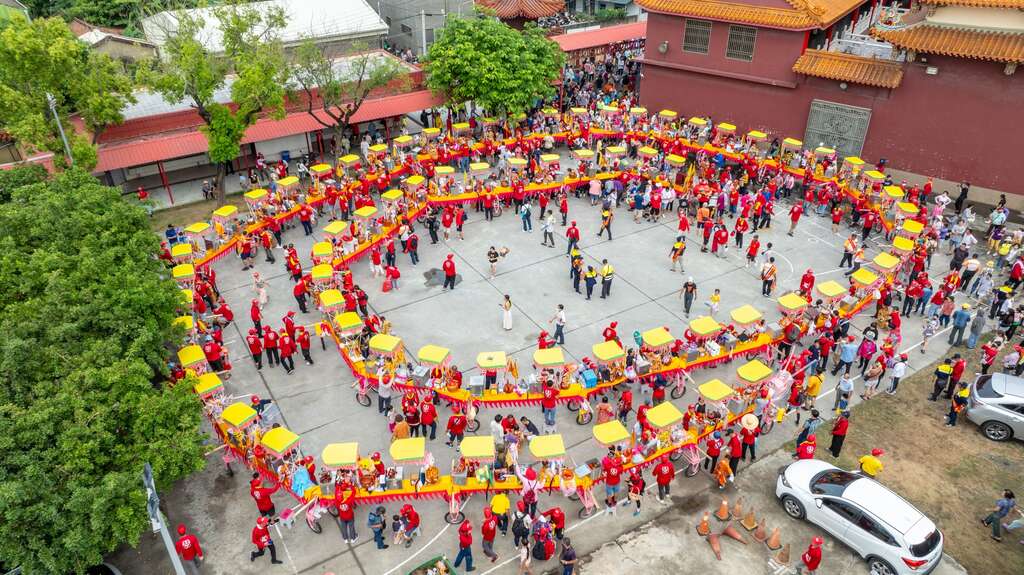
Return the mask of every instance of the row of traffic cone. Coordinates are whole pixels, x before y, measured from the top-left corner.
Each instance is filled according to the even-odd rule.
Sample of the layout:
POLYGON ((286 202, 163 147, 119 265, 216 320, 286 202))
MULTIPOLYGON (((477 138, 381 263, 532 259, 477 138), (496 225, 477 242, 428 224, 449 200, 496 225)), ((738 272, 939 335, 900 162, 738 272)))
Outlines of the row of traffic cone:
POLYGON ((765 544, 770 550, 779 551, 773 558, 778 565, 788 565, 790 561, 790 544, 782 545, 779 527, 775 527, 769 536, 767 529, 766 522, 764 518, 758 523, 752 509, 744 515, 741 501, 737 499, 731 511, 727 499, 723 499, 718 509, 714 514, 716 519, 726 523, 724 529, 718 534, 712 532, 709 523, 710 512, 705 512, 700 523, 695 527, 699 535, 706 537, 717 559, 721 561, 721 551, 720 538, 724 536, 734 539, 743 544, 747 543, 740 532, 733 527, 732 520, 739 520, 740 524, 748 531, 753 531, 752 537, 757 541, 765 544))

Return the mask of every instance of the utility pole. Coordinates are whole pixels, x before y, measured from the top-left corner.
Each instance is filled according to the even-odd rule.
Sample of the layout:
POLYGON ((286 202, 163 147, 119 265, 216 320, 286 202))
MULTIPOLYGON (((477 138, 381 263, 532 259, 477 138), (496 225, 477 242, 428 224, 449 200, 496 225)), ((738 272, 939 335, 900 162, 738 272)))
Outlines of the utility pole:
POLYGON ((427 53, 426 30, 426 14, 425 10, 421 10, 421 31, 422 53, 425 57, 427 53))
POLYGON ((143 484, 147 492, 147 509, 152 525, 154 531, 159 531, 161 535, 176 575, 185 575, 184 568, 176 551, 163 516, 159 508, 159 498, 153 478, 151 465, 148 462, 144 464, 144 469, 142 475, 143 484))
MULTIPOLYGON (((57 112, 55 99, 51 94, 47 93, 46 96, 49 109, 57 126, 63 145, 67 159, 71 166, 74 166, 74 161, 68 141, 63 128, 61 120, 57 112)), ((31 21, 31 15, 26 7, 24 13, 27 20, 31 21)))

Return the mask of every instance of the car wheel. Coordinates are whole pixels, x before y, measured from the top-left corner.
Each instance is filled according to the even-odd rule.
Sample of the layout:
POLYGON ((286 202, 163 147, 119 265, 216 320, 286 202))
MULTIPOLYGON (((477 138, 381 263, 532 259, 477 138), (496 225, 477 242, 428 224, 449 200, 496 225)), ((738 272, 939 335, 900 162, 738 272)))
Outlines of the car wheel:
POLYGON ((781 503, 786 513, 791 517, 795 519, 804 519, 806 515, 804 507, 802 503, 792 496, 787 495, 782 498, 781 503))
POLYGON ((867 560, 869 571, 871 575, 898 575, 894 568, 886 561, 876 557, 869 557, 867 560))
POLYGON ((994 421, 989 421, 982 425, 981 430, 988 439, 999 442, 1008 440, 1012 437, 1013 433, 1010 427, 1000 422, 994 421))

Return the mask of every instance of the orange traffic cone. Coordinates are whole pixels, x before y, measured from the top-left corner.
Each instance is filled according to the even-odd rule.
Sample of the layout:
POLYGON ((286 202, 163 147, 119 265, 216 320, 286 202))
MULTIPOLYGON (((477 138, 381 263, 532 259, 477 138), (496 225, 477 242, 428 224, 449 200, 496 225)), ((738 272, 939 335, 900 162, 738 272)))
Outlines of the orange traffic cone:
POLYGON ((715 517, 721 521, 725 521, 729 519, 730 515, 727 499, 723 498, 719 508, 717 512, 715 513, 715 517))
POLYGON ((765 517, 764 519, 763 517, 753 535, 754 539, 759 542, 765 542, 768 536, 765 517))
POLYGON ((790 562, 790 545, 788 542, 782 549, 781 551, 774 556, 774 559, 777 564, 784 566, 788 565, 790 562))
POLYGON ((782 547, 780 539, 780 531, 779 527, 775 527, 772 532, 770 536, 766 542, 767 547, 772 550, 777 550, 782 547))
POLYGON ((732 518, 738 520, 742 518, 743 514, 741 499, 737 498, 732 508, 731 514, 732 518))
POLYGON ((749 510, 746 515, 741 522, 741 524, 748 532, 753 530, 758 526, 757 521, 755 516, 753 510, 749 510))
POLYGON ((735 528, 731 522, 726 525, 721 534, 723 536, 729 537, 738 541, 743 544, 747 544, 741 533, 735 528))
POLYGON ((712 533, 708 535, 707 539, 717 560, 722 560, 721 551, 721 547, 720 542, 719 535, 712 533))
POLYGON ((698 534, 702 536, 706 536, 710 533, 709 518, 710 513, 705 512, 700 523, 696 527, 698 534))

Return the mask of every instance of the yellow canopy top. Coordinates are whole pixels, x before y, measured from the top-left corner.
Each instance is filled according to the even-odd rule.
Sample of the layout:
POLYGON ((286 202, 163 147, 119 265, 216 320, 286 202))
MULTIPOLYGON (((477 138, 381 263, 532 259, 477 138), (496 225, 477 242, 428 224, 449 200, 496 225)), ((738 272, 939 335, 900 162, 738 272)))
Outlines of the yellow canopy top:
POLYGON ((330 290, 325 290, 319 294, 321 305, 328 311, 340 305, 345 301, 339 289, 328 289, 330 290))
POLYGON ((457 131, 466 130, 470 129, 470 124, 467 122, 460 122, 452 124, 452 128, 457 131))
POLYGON ((511 157, 508 161, 509 164, 513 166, 524 166, 528 163, 524 158, 516 157, 511 157))
POLYGON ((733 132, 736 130, 736 126, 730 123, 723 122, 717 125, 717 129, 721 132, 733 132))
POLYGON ((200 234, 204 232, 210 228, 210 224, 206 222, 198 222, 191 224, 184 229, 185 232, 191 234, 200 234))
POLYGON ((401 199, 404 195, 403 191, 396 189, 391 189, 381 194, 381 198, 386 201, 392 202, 401 199))
POLYGON ((570 112, 575 115, 584 115, 588 113, 587 109, 580 107, 572 107, 571 109, 570 107, 570 112))
POLYGON ((594 439, 605 446, 609 446, 627 441, 630 436, 629 432, 618 419, 614 419, 605 423, 595 425, 592 429, 594 439))
MULTIPOLYGON (((295 185, 299 183, 299 178, 296 176, 287 176, 277 181, 278 186, 284 187, 286 188, 295 185)), ((331 166, 327 164, 319 164, 309 168, 311 172, 317 175, 325 173, 330 173, 332 170, 331 166)))
POLYGON ((848 164, 852 166, 857 167, 862 166, 865 162, 860 158, 856 156, 849 156, 844 159, 844 163, 848 164))
MULTIPOLYGON (((405 184, 412 186, 418 186, 422 184, 425 180, 423 176, 418 174, 414 174, 405 179, 405 184)), ((441 167, 449 167, 447 166, 439 166, 437 170, 439 172, 441 167)))
POLYGON ((172 268, 172 275, 174 279, 188 279, 194 276, 195 272, 194 266, 191 264, 185 263, 177 265, 172 268))
POLYGON ((565 453, 565 448, 563 438, 561 434, 552 434, 550 435, 542 435, 533 437, 529 444, 529 450, 534 457, 538 459, 553 459, 562 457, 565 453))
POLYGON ((778 304, 782 309, 793 312, 801 310, 807 306, 808 304, 807 300, 803 297, 793 292, 790 292, 778 298, 778 304))
POLYGON ((913 220, 905 219, 902 225, 902 230, 908 233, 913 234, 920 234, 923 230, 924 224, 917 220, 913 220))
POLYGON ((278 457, 282 457, 298 443, 300 438, 297 434, 284 427, 277 427, 271 429, 264 434, 260 440, 265 449, 278 457))
POLYGON ((460 443, 460 455, 468 460, 487 461, 493 461, 495 457, 495 441, 493 436, 489 435, 481 436, 469 436, 464 438, 460 443))
POLYGON ((334 316, 334 322, 338 330, 345 333, 361 330, 363 326, 363 320, 356 312, 344 312, 334 316))
POLYGON ((454 168, 451 166, 446 166, 442 165, 435 168, 435 173, 439 175, 450 175, 454 173, 454 168))
POLYGON ((349 226, 348 222, 340 221, 341 220, 336 220, 325 226, 323 230, 325 234, 335 236, 344 234, 347 230, 349 226))
POLYGON ((824 146, 820 146, 815 149, 815 153, 818 155, 825 156, 835 154, 835 149, 824 146))
POLYGON ((339 162, 347 166, 353 165, 359 162, 360 160, 359 156, 355 154, 347 154, 339 158, 339 162))
POLYGON ((593 355, 599 360, 605 362, 612 362, 625 356, 625 354, 618 342, 612 340, 592 345, 593 355))
POLYGON ((599 106, 599 110, 602 112, 609 113, 618 113, 620 110, 616 107, 603 104, 599 106))
POLYGON ((877 274, 865 268, 861 268, 850 276, 854 282, 862 286, 871 286, 878 278, 877 274))
POLYGON ((662 347, 670 344, 674 342, 673 336, 663 327, 657 327, 643 332, 642 339, 645 345, 654 348, 662 347))
MULTIPOLYGON (((905 252, 911 252, 914 248, 914 241, 910 239, 903 236, 898 236, 893 239, 892 245, 894 249, 898 251, 905 252)), ((910 223, 908 221, 904 223, 910 223)))
POLYGON ((908 202, 898 202, 896 205, 897 209, 906 214, 911 215, 916 215, 921 210, 915 204, 908 202))
POLYGON ((261 200, 267 196, 268 192, 266 189, 258 188, 260 189, 254 189, 247 192, 244 195, 245 198, 256 201, 261 200))
POLYGON ((591 158, 595 155, 593 150, 587 149, 578 149, 573 151, 574 155, 578 158, 583 159, 591 158))
POLYGON ((659 112, 659 116, 670 119, 676 118, 679 114, 675 111, 667 109, 664 109, 659 112))
POLYGON ((413 138, 409 135, 401 135, 394 138, 394 142, 400 145, 405 145, 411 142, 413 138))
POLYGON ((755 322, 762 318, 761 312, 749 304, 746 304, 730 311, 730 316, 735 323, 743 325, 750 324, 755 322))
POLYGON ((423 128, 422 133, 430 137, 435 137, 440 134, 440 129, 435 127, 423 128))
POLYGON ((887 196, 893 199, 898 199, 903 198, 905 194, 902 188, 898 186, 894 185, 884 186, 884 190, 887 196))
POLYGON ((685 157, 674 154, 669 154, 666 159, 672 165, 678 166, 683 165, 686 161, 685 157))
POLYGON ((372 217, 376 215, 378 211, 377 207, 371 206, 363 206, 353 212, 356 217, 367 219, 372 217))
POLYGON ((256 419, 258 413, 249 405, 242 402, 236 402, 223 410, 221 414, 221 420, 225 422, 229 426, 240 429, 245 427, 256 419))
POLYGON ((790 147, 794 147, 798 148, 802 146, 803 142, 794 138, 785 138, 783 141, 783 145, 790 147))
POLYGON ((657 155, 658 151, 654 148, 649 146, 644 146, 638 149, 639 154, 647 156, 652 156, 657 155))
POLYGON ((534 364, 540 367, 558 367, 564 365, 565 362, 563 350, 557 346, 552 348, 535 350, 533 357, 534 364))
POLYGON ((773 372, 771 368, 766 365, 759 360, 755 359, 741 366, 737 370, 737 375, 742 379, 750 383, 757 383, 771 376, 773 372))
POLYGON ((846 293, 846 288, 834 280, 829 280, 816 285, 816 289, 827 298, 834 298, 846 293))
POLYGON ((216 209, 213 213, 213 215, 221 218, 225 218, 230 217, 237 213, 238 209, 235 205, 225 205, 216 209))
POLYGON ((472 172, 477 173, 483 172, 489 169, 490 165, 486 162, 474 162, 476 163, 471 163, 469 167, 472 172))
POLYGON ((767 135, 765 132, 756 130, 750 130, 747 135, 749 139, 757 141, 761 141, 766 139, 767 135))
POLYGON ((882 173, 875 170, 870 170, 863 173, 864 177, 874 182, 879 182, 884 181, 885 177, 882 173))
POLYGON ((369 146, 369 151, 376 153, 381 153, 387 150, 387 144, 377 144, 369 146))
POLYGON ((313 279, 318 279, 322 280, 332 278, 334 271, 331 265, 327 264, 320 264, 312 267, 311 275, 313 279))
POLYGON ((431 365, 441 365, 450 357, 450 350, 447 348, 431 344, 421 347, 418 352, 417 358, 420 363, 431 365))
POLYGON ((187 243, 180 243, 173 246, 171 250, 171 255, 174 257, 184 257, 192 255, 193 251, 192 244, 185 242, 187 243))
POLYGON ((883 252, 876 255, 872 261, 873 264, 883 271, 888 271, 896 267, 900 263, 900 259, 888 253, 883 252))
POLYGON ((724 327, 713 318, 709 316, 702 316, 690 321, 689 328, 693 333, 699 336, 709 336, 718 332, 724 327))
POLYGON ((503 351, 493 351, 491 352, 482 352, 477 355, 476 362, 478 367, 485 370, 490 369, 501 369, 507 366, 507 354, 503 351))
POLYGON ((705 126, 708 122, 702 118, 698 117, 691 117, 688 121, 689 124, 697 126, 705 126))
POLYGON ((558 111, 556 109, 549 107, 544 107, 546 108, 542 108, 541 112, 546 115, 557 115, 558 111))
POLYGON ((378 353, 385 354, 394 353, 401 343, 401 339, 397 337, 386 334, 376 334, 370 338, 369 345, 370 349, 378 353))
POLYGON ((194 327, 194 321, 192 315, 183 315, 174 319, 172 323, 175 325, 181 325, 185 331, 191 331, 194 327))
POLYGON ((667 428, 681 420, 683 416, 682 412, 671 402, 666 401, 658 405, 647 410, 646 415, 648 421, 653 427, 661 429, 667 428))
POLYGON ((389 448, 389 453, 392 459, 396 462, 412 462, 422 460, 426 457, 425 437, 413 437, 395 440, 389 448))
POLYGON ((179 361, 182 367, 189 367, 195 365, 201 361, 205 361, 205 355, 201 347, 193 344, 181 348, 177 353, 179 361))
POLYGON ((194 386, 194 391, 202 397, 206 397, 223 388, 223 383, 219 376, 216 373, 210 372, 198 376, 198 380, 194 386))
POLYGON ((540 157, 541 161, 547 163, 558 162, 559 158, 558 154, 542 154, 540 157))
POLYGON ((333 246, 330 242, 322 241, 314 244, 312 248, 312 255, 319 257, 325 257, 333 255, 333 246))
POLYGON ((321 459, 325 467, 332 469, 350 468, 355 466, 358 461, 358 442, 347 442, 345 443, 332 443, 325 446, 321 454, 321 459))
POLYGON ((617 155, 621 155, 626 153, 626 149, 625 146, 618 145, 620 146, 608 146, 605 150, 606 154, 617 155))
POLYGON ((736 392, 733 389, 718 379, 713 379, 699 386, 698 390, 700 394, 710 401, 719 401, 732 395, 736 392))

